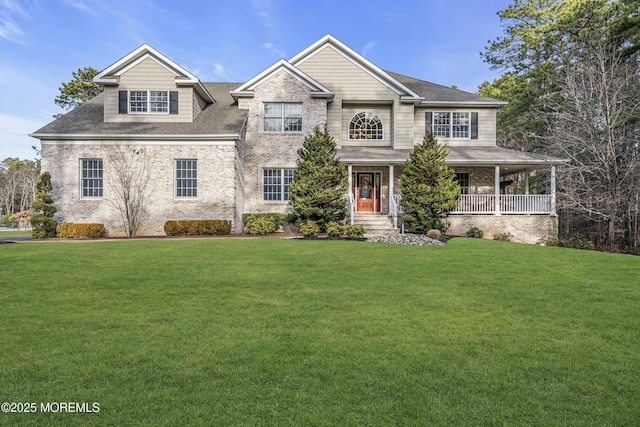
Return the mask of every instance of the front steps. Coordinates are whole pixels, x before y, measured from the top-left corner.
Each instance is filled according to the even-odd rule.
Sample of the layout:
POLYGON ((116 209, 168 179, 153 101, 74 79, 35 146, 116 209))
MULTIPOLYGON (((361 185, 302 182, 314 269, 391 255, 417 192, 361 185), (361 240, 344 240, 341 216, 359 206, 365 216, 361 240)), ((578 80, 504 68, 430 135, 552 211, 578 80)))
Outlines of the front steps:
POLYGON ((393 228, 393 221, 391 217, 387 215, 376 213, 354 213, 354 225, 360 225, 364 227, 366 234, 399 234, 401 230, 393 228))

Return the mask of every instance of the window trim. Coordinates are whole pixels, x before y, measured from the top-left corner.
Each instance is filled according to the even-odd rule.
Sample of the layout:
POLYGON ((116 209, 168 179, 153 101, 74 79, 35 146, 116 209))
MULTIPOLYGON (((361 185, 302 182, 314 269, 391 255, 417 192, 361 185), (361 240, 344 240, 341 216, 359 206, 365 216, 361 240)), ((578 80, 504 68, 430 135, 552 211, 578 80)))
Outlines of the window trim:
MULTIPOLYGON (((371 111, 360 111, 352 116, 349 122, 348 131, 348 140, 353 141, 367 140, 376 141, 384 141, 385 137, 384 130, 384 125, 382 120, 379 115, 371 111), (355 122, 357 118, 359 120, 361 115, 365 115, 364 118, 367 132, 371 132, 369 125, 370 119, 376 119, 379 127, 375 134, 371 134, 368 138, 369 133, 360 134, 360 137, 355 137, 355 122)), ((362 127, 357 129, 363 129, 362 127)))
POLYGON ((174 160, 174 199, 181 200, 194 200, 198 198, 198 159, 178 158, 174 160), (186 171, 195 171, 195 176, 178 177, 178 170, 184 170, 179 167, 179 162, 187 162, 187 166, 183 169, 186 171), (190 189, 194 193, 190 194, 182 195, 178 191, 189 191, 190 189), (179 180, 186 181, 186 185, 181 187, 179 184, 179 180), (189 168, 188 165, 192 163, 196 168, 189 168), (189 185, 189 181, 194 181, 196 185, 189 185))
POLYGON ((263 102, 263 124, 262 128, 263 132, 274 133, 303 133, 303 111, 301 102, 263 102), (296 105, 300 107, 300 116, 291 116, 287 117, 285 114, 285 105, 296 105), (280 130, 267 130, 266 121, 268 119, 277 119, 280 118, 280 130), (267 105, 280 105, 280 116, 267 116, 266 113, 267 105), (300 127, 299 125, 300 130, 286 130, 286 119, 299 119, 300 127))
POLYGON ((99 200, 104 198, 104 162, 102 158, 81 158, 79 167, 80 183, 80 200, 99 200), (99 171, 101 176, 97 177, 85 177, 85 171, 84 162, 100 162, 100 168, 98 169, 92 167, 87 169, 88 172, 99 171), (85 180, 90 181, 99 181, 99 187, 93 187, 85 186, 85 180), (85 189, 89 190, 98 191, 100 195, 84 195, 85 189))
MULTIPOLYGON (((266 203, 289 203, 289 191, 290 185, 293 180, 293 176, 295 168, 290 168, 285 167, 279 168, 270 168, 266 167, 262 169, 262 201, 266 203), (279 186, 279 193, 280 198, 276 200, 264 198, 267 193, 265 186, 271 186, 279 186), (280 183, 276 184, 271 183, 267 184, 265 182, 265 171, 278 171, 280 183), (285 171, 290 171, 290 176, 286 176, 285 171), (285 182, 288 177, 289 182, 285 182)), ((273 194, 273 192, 269 192, 269 194, 273 194)))

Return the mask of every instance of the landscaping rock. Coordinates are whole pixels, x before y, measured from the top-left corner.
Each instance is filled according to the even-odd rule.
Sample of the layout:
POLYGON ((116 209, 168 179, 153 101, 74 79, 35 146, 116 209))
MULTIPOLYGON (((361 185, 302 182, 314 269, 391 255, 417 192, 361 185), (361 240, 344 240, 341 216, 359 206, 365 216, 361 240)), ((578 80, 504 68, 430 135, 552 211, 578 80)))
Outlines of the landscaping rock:
POLYGON ((444 242, 429 237, 425 235, 413 234, 390 234, 386 235, 378 235, 365 238, 367 242, 393 244, 410 245, 427 246, 444 245, 444 242))

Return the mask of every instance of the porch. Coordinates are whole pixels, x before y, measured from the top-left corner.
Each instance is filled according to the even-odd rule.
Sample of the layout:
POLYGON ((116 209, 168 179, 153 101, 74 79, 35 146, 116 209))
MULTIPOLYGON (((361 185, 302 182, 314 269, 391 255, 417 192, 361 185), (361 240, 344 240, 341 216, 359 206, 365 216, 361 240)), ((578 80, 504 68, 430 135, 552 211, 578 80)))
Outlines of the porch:
MULTIPOLYGON (((528 219, 517 220, 516 216, 556 218, 556 165, 563 162, 558 159, 552 159, 518 151, 492 146, 488 147, 450 147, 446 163, 456 171, 462 194, 457 207, 450 215, 450 222, 464 224, 480 221, 486 226, 487 221, 492 221, 500 227, 517 230, 517 226, 512 227, 508 224, 519 224, 523 221, 544 224, 545 232, 553 234, 555 221, 528 219), (530 194, 530 175, 536 171, 543 171, 546 181, 544 194, 530 194), (497 219, 504 215, 505 219, 497 219)), ((338 151, 342 162, 347 165, 349 181, 349 221, 354 225, 366 210, 369 215, 387 216, 395 229, 401 229, 400 184, 403 168, 411 150, 395 150, 389 147, 344 147, 338 151), (373 188, 361 190, 370 183, 373 188)))

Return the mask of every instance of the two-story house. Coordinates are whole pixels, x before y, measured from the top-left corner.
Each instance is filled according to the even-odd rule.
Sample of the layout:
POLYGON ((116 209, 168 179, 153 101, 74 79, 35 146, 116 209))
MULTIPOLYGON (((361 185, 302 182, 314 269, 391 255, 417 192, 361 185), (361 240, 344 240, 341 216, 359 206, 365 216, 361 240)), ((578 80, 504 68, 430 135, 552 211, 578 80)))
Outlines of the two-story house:
POLYGON ((60 222, 104 223, 110 235, 122 235, 123 229, 115 197, 123 169, 144 178, 148 197, 146 222, 139 234, 162 235, 164 222, 171 219, 231 219, 235 233, 242 231, 242 213, 288 212, 288 188, 303 139, 317 126, 326 126, 337 143, 338 155, 348 169, 350 221, 372 229, 398 227, 401 169, 414 146, 429 132, 448 148, 447 163, 455 170, 463 195, 458 209, 449 216, 449 233, 461 235, 474 226, 483 230, 488 238, 497 233, 512 233, 513 240, 533 243, 558 233, 555 212, 555 165, 562 161, 496 146, 496 112, 506 103, 383 70, 329 34, 289 60, 281 60, 244 83, 204 83, 177 63, 145 44, 97 74, 95 81, 105 87, 103 93, 32 134, 42 145, 42 170, 52 173, 53 195, 60 222), (550 172, 549 194, 529 194, 528 173, 542 169, 550 172), (514 194, 509 176, 525 176, 522 194, 514 194))

